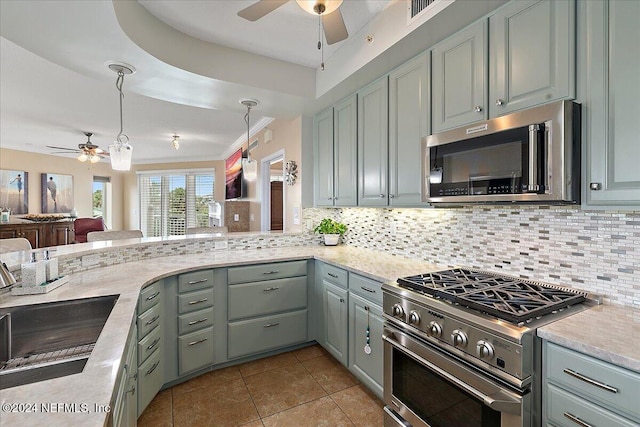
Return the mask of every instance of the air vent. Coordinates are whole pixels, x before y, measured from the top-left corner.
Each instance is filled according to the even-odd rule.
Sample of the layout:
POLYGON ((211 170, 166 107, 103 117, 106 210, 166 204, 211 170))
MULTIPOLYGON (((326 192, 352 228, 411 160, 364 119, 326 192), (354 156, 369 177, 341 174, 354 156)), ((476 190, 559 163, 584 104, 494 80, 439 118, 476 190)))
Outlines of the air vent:
POLYGON ((436 0, 410 0, 410 19, 414 19, 413 18, 432 4, 436 2, 436 0))
POLYGON ((420 25, 432 18, 456 0, 409 0, 406 2, 407 6, 407 25, 420 25))

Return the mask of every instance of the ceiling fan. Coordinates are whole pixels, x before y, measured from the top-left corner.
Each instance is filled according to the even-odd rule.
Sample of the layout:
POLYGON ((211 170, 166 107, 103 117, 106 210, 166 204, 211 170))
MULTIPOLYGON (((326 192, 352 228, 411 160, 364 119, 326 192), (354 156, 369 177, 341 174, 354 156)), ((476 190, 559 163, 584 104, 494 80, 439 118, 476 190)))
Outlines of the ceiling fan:
MULTIPOLYGON (((339 7, 342 3, 342 0, 296 0, 296 3, 304 10, 314 15, 318 15, 322 22, 326 40, 329 45, 342 41, 348 37, 348 33, 339 7)), ((238 12, 237 15, 250 21, 255 21, 261 18, 285 4, 288 0, 260 0, 250 6, 238 12)), ((318 50, 322 46, 318 41, 318 50)))
POLYGON ((92 163, 96 163, 109 154, 109 153, 103 150, 96 145, 91 143, 90 139, 93 134, 94 133, 88 132, 83 133, 88 137, 87 142, 79 144, 77 149, 63 147, 47 146, 49 148, 63 151, 52 152, 51 154, 63 154, 80 153, 77 158, 81 162, 89 161, 92 163))

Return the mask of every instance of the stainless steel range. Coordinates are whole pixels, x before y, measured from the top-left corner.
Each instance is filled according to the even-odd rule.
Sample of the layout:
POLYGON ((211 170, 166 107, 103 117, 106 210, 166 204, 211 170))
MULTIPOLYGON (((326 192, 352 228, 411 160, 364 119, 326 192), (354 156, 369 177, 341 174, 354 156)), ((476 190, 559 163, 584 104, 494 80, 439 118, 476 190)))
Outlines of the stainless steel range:
POLYGON ((541 425, 541 368, 541 344, 535 333, 538 327, 586 309, 587 293, 507 276, 459 268, 399 279, 397 283, 383 285, 384 329, 384 378, 385 426, 442 427, 476 427, 510 426, 527 427, 541 425))

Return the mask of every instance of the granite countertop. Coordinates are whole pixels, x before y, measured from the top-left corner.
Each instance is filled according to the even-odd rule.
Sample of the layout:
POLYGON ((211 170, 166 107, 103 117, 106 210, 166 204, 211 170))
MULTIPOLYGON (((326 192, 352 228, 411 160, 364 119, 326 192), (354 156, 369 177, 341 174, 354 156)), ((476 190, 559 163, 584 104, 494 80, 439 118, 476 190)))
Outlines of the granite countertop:
POLYGON ((286 261, 315 258, 383 282, 394 281, 399 277, 442 269, 443 267, 419 261, 394 256, 376 251, 343 246, 334 247, 307 246, 270 249, 215 251, 207 254, 185 255, 150 259, 94 269, 70 276, 69 283, 47 294, 41 295, 18 296, 0 295, 0 308, 12 306, 118 294, 119 298, 104 327, 86 366, 82 373, 26 385, 0 390, 0 402, 2 406, 0 417, 3 426, 66 426, 70 425, 103 426, 109 419, 108 414, 94 411, 95 405, 109 405, 124 358, 124 352, 129 330, 136 317, 136 306, 141 288, 160 279, 191 270, 268 262, 286 261), (52 413, 33 412, 43 403, 76 404, 79 409, 85 403, 87 412, 81 410, 52 413), (27 404, 27 406, 8 406, 11 410, 6 410, 8 404, 27 404))
POLYGON ((542 327, 537 330, 537 335, 546 340, 611 363, 640 373, 640 310, 622 307, 600 305, 542 327))

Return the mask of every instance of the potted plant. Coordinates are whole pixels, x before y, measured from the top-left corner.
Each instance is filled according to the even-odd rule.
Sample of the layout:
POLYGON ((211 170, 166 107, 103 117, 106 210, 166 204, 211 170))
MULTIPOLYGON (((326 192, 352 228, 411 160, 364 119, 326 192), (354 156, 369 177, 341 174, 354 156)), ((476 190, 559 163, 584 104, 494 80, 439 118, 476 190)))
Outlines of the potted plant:
POLYGON ((347 226, 344 224, 333 220, 329 218, 326 218, 321 221, 319 225, 314 228, 314 232, 324 235, 324 244, 327 246, 334 246, 338 244, 340 236, 344 234, 347 230, 347 226))

